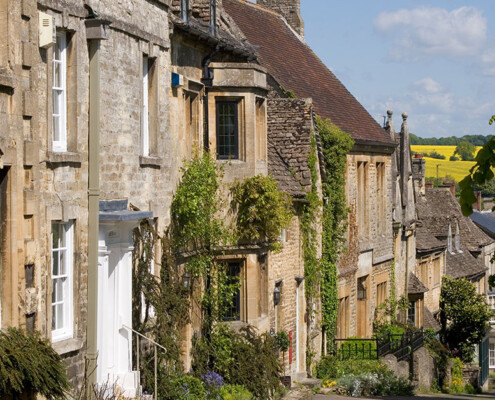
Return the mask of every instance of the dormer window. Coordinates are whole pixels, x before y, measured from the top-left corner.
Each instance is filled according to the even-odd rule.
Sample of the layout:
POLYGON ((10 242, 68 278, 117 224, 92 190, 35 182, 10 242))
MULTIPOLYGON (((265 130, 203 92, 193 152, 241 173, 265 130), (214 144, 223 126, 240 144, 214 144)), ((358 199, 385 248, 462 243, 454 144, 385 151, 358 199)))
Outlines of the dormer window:
POLYGON ((451 225, 449 225, 448 238, 448 250, 451 254, 453 252, 452 241, 452 230, 451 225))
POLYGON ((181 6, 180 15, 182 20, 186 22, 188 21, 188 20, 189 0, 181 0, 181 6))

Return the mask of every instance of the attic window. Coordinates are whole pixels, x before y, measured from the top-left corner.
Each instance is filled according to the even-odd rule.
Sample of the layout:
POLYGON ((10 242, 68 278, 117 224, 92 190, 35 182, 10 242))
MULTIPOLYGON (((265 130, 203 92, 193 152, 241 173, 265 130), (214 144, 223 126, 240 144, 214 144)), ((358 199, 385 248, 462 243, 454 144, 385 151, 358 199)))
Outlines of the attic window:
POLYGON ((188 21, 188 14, 189 4, 189 0, 181 0, 181 4, 180 15, 181 19, 186 22, 188 21))

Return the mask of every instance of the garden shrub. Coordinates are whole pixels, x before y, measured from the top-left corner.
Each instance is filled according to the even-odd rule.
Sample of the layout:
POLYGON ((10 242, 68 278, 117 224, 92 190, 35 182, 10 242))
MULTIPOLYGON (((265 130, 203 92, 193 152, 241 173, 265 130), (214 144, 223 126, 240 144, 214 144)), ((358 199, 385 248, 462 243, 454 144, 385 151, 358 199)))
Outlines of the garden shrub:
POLYGON ((205 375, 210 371, 214 371, 222 376, 226 384, 235 385, 242 385, 258 399, 271 399, 280 385, 281 366, 274 352, 275 340, 267 333, 259 335, 247 328, 241 329, 238 333, 225 324, 218 324, 213 330, 209 338, 203 336, 193 342, 193 374, 198 377, 205 375))
POLYGON ((171 397, 169 392, 167 398, 171 398, 179 400, 205 400, 207 397, 206 392, 201 380, 191 375, 184 375, 171 381, 175 393, 171 397))
POLYGON ((220 391, 220 398, 223 400, 252 400, 253 396, 244 386, 238 385, 224 385, 220 391))
POLYGON ((48 400, 60 399, 65 398, 70 386, 62 359, 50 345, 48 340, 42 338, 39 332, 28 334, 17 328, 8 328, 7 332, 0 331, 0 396, 11 396, 15 398, 24 393, 40 394, 48 400))
POLYGON ((316 368, 316 374, 319 379, 327 380, 342 377, 346 375, 358 375, 359 373, 372 372, 376 372, 385 373, 388 368, 377 360, 363 360, 355 359, 341 360, 334 356, 324 356, 316 368))
POLYGON ((414 393, 414 388, 411 382, 405 378, 397 378, 392 372, 388 371, 383 372, 366 372, 355 375, 354 374, 346 375, 339 379, 338 383, 347 390, 347 394, 354 397, 367 396, 385 396, 389 395, 398 396, 412 396, 414 393))
POLYGON ((463 374, 463 365, 462 361, 458 358, 454 358, 453 360, 451 372, 452 380, 450 387, 448 389, 448 393, 461 393, 464 391, 463 374))

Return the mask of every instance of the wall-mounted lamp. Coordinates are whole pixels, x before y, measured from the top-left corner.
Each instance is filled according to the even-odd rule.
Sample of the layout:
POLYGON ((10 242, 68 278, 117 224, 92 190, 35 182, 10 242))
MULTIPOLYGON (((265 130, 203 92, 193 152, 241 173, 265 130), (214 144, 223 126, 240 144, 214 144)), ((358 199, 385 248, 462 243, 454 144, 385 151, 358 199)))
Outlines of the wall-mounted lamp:
POLYGON ((182 282, 183 286, 185 289, 189 289, 191 284, 191 276, 187 271, 183 274, 182 278, 182 282))
POLYGON ((276 306, 280 303, 281 299, 281 292, 279 288, 279 287, 276 286, 274 290, 274 305, 276 306))

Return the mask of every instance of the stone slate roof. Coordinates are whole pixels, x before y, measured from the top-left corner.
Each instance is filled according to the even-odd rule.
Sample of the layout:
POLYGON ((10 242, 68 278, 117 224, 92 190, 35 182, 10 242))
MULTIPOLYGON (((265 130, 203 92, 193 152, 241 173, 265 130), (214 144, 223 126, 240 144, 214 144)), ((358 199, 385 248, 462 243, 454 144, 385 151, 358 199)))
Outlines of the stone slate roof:
POLYGON ((311 175, 308 163, 308 158, 311 152, 312 112, 312 105, 310 100, 298 99, 269 99, 267 103, 268 139, 268 171, 278 182, 279 189, 295 197, 304 197, 307 191, 311 190, 311 175))
POLYGON ((425 306, 424 309, 424 321, 423 325, 425 329, 435 329, 433 330, 438 331, 442 328, 441 327, 439 323, 429 309, 425 306))
POLYGON ((408 290, 408 294, 421 294, 429 291, 429 290, 420 280, 416 275, 411 272, 409 275, 408 290))
POLYGON ((452 253, 447 250, 446 267, 446 274, 451 277, 458 278, 464 277, 468 279, 472 278, 485 273, 487 269, 482 259, 474 257, 467 249, 460 253, 454 250, 452 253))
POLYGON ((356 142, 373 145, 378 144, 382 146, 395 147, 395 143, 385 131, 370 115, 364 108, 306 44, 296 34, 279 14, 265 8, 243 0, 223 0, 223 7, 233 19, 244 35, 251 44, 258 47, 259 62, 268 69, 269 74, 286 90, 291 90, 300 98, 313 98, 315 112, 324 118, 330 118, 332 122, 351 135, 356 142))
POLYGON ((459 227, 461 243, 461 248, 466 248, 472 251, 476 251, 480 247, 485 246, 495 241, 489 237, 468 218, 464 217, 459 204, 448 188, 426 188, 425 199, 418 199, 417 206, 418 218, 426 224, 430 232, 437 238, 447 238, 450 223, 453 235, 456 231, 456 224, 459 223, 459 227))
POLYGON ((495 238, 495 212, 483 213, 476 211, 475 210, 469 218, 481 229, 488 235, 492 238, 495 238))
POLYGON ((420 253, 424 253, 437 251, 441 251, 446 250, 447 244, 442 242, 435 237, 429 230, 426 225, 418 225, 416 229, 416 251, 420 253))

